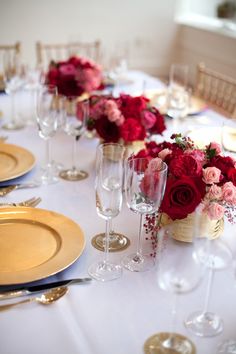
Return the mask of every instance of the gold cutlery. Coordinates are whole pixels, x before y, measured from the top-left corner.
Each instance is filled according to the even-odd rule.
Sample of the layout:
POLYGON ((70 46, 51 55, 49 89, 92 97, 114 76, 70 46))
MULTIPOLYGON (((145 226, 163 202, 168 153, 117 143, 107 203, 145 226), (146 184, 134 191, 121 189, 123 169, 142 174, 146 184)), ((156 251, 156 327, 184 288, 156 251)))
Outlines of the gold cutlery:
POLYGON ((39 187, 40 185, 39 183, 33 182, 31 183, 25 183, 12 185, 4 186, 0 186, 0 196, 4 196, 14 190, 19 189, 28 188, 32 188, 39 187))
POLYGON ((8 206, 16 207, 20 206, 29 207, 34 207, 38 205, 41 201, 42 200, 39 196, 38 198, 34 197, 32 198, 31 198, 22 202, 16 203, 0 203, 0 207, 10 207, 8 206))
POLYGON ((45 293, 44 292, 41 296, 35 297, 31 297, 24 300, 8 304, 4 305, 0 305, 0 311, 8 310, 9 309, 16 306, 27 303, 36 302, 37 302, 44 305, 48 305, 58 300, 68 292, 68 287, 60 287, 51 290, 45 293))

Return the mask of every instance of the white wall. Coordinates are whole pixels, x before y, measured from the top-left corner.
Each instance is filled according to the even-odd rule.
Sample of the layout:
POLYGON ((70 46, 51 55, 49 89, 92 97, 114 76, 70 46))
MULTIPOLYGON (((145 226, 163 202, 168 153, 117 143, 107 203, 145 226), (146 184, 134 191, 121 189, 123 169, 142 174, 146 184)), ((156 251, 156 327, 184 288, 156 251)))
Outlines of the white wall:
MULTIPOLYGON (((154 75, 167 76, 171 62, 181 61, 188 63, 191 67, 191 83, 194 79, 196 64, 200 61, 204 61, 209 67, 236 78, 236 39, 189 26, 179 25, 174 22, 176 6, 181 10, 181 3, 185 5, 182 9, 185 13, 187 4, 190 12, 204 9, 206 13, 213 10, 206 9, 206 0, 119 0, 0 0, 0 43, 13 43, 19 39, 22 43, 24 61, 33 66, 36 62, 35 41, 40 40, 46 43, 60 43, 78 40, 88 41, 97 39, 101 40, 105 54, 111 56, 128 48, 129 68, 140 69, 154 75)), ((209 0, 209 9, 213 8, 218 0, 209 0)))
POLYGON ((128 47, 129 61, 129 67, 141 69, 153 74, 162 74, 168 72, 169 66, 174 56, 175 31, 177 26, 174 22, 175 0, 76 0, 0 0, 0 43, 12 43, 19 39, 22 43, 24 61, 32 65, 36 63, 35 44, 37 40, 47 43, 61 43, 78 40, 88 41, 97 39, 101 40, 103 47, 112 55, 115 49, 120 50, 128 47))

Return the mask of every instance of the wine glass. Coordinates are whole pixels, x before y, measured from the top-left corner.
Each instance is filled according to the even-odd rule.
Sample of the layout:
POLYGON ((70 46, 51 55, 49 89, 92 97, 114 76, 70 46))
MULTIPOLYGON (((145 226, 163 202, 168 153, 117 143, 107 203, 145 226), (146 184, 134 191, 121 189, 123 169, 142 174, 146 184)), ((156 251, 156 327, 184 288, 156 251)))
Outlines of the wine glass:
POLYGON ((3 59, 3 78, 5 86, 5 92, 10 96, 11 100, 11 110, 10 121, 5 123, 1 128, 8 130, 15 130, 22 129, 25 125, 17 121, 16 103, 15 98, 16 98, 16 94, 23 86, 24 82, 22 76, 22 69, 21 62, 19 54, 16 54, 13 59, 13 61, 7 52, 3 59))
POLYGON ((128 255, 122 259, 122 264, 127 270, 139 272, 148 270, 154 266, 155 262, 154 258, 151 255, 143 254, 142 247, 142 236, 144 216, 157 212, 159 208, 163 198, 165 190, 167 174, 167 166, 160 158, 153 159, 150 163, 148 158, 131 158, 127 162, 125 170, 125 192, 127 205, 130 210, 140 215, 137 249, 135 253, 128 255))
POLYGON ((198 336, 204 337, 208 337, 215 336, 219 334, 223 331, 223 321, 219 315, 208 311, 211 292, 212 285, 215 271, 224 270, 231 264, 232 260, 232 254, 228 246, 220 239, 210 239, 206 233, 205 238, 208 240, 207 247, 198 254, 199 261, 203 263, 206 267, 208 271, 207 287, 205 299, 203 309, 199 311, 194 312, 189 315, 185 322, 185 326, 193 333, 198 336))
POLYGON ((111 143, 104 143, 106 144, 99 145, 97 149, 96 160, 96 179, 95 183, 96 203, 97 214, 106 221, 106 228, 105 249, 104 256, 102 260, 93 264, 89 267, 88 272, 92 277, 100 281, 106 281, 116 279, 122 275, 122 268, 120 264, 110 262, 108 258, 109 254, 109 221, 118 215, 121 209, 122 203, 123 170, 123 161, 125 149, 122 145, 111 143))
POLYGON ((204 271, 204 266, 195 255, 204 247, 205 240, 196 236, 194 227, 190 229, 192 242, 183 242, 175 240, 172 235, 172 225, 165 226, 158 233, 158 252, 157 256, 159 261, 157 274, 157 278, 159 286, 162 290, 173 293, 172 323, 170 331, 157 333, 147 339, 144 346, 146 354, 163 353, 173 353, 190 354, 195 353, 195 346, 189 338, 178 333, 175 333, 175 323, 177 296, 180 294, 184 294, 193 291, 200 283, 203 277, 204 271))
POLYGON ((57 95, 57 87, 53 85, 42 85, 37 89, 36 106, 36 116, 37 124, 39 132, 39 136, 46 141, 46 166, 42 169, 42 173, 40 177, 43 184, 49 184, 57 182, 58 180, 57 176, 51 160, 51 138, 56 134, 57 128, 57 112, 55 103, 57 95))
POLYGON ((70 97, 66 100, 73 105, 76 105, 76 108, 72 109, 72 112, 68 112, 68 114, 63 128, 65 132, 69 135, 73 137, 72 165, 70 169, 62 170, 58 175, 63 179, 71 181, 77 181, 82 180, 88 177, 88 173, 86 171, 80 170, 76 167, 77 163, 76 164, 77 156, 77 143, 80 138, 86 130, 88 116, 88 112, 89 106, 88 100, 81 101, 77 103, 77 99, 70 97))

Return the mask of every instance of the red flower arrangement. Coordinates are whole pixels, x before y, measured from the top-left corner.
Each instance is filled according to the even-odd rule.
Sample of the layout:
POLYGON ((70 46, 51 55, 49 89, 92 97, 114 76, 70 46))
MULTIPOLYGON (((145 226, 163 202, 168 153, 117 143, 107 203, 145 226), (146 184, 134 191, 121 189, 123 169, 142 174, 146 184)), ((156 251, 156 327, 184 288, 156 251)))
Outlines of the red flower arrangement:
POLYGON ((181 134, 174 134, 171 138, 175 141, 173 142, 163 142, 159 144, 152 142, 146 143, 146 149, 140 151, 136 156, 139 157, 146 157, 157 160, 162 159, 168 166, 168 174, 165 194, 160 209, 161 212, 166 214, 173 220, 186 218, 190 214, 200 205, 202 212, 206 213, 211 220, 219 220, 225 215, 232 224, 234 222, 236 207, 236 161, 230 157, 225 157, 221 155, 221 148, 219 144, 212 142, 203 149, 199 149, 190 138, 181 137, 181 134))
POLYGON ((166 129, 163 117, 156 108, 151 106, 148 99, 143 96, 133 97, 122 93, 117 99, 111 96, 91 96, 89 100, 89 113, 88 130, 95 130, 100 138, 101 138, 106 142, 115 142, 122 141, 126 143, 133 142, 139 140, 143 140, 150 134, 161 134, 166 129))
POLYGON ((72 57, 65 61, 57 62, 57 63, 53 61, 50 63, 49 70, 46 76, 46 82, 57 86, 59 94, 64 95, 68 97, 79 96, 85 93, 89 93, 93 91, 98 89, 103 88, 102 83, 102 73, 101 69, 97 64, 90 60, 85 58, 79 57, 72 57))

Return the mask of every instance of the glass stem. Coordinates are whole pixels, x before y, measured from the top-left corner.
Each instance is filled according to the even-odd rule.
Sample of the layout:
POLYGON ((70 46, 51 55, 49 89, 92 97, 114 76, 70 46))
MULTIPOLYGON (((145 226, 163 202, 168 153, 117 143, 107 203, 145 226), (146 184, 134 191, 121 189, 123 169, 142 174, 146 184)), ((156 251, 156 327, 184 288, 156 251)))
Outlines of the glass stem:
POLYGON ((211 267, 210 267, 208 272, 207 289, 206 294, 205 301, 203 309, 203 315, 205 315, 207 313, 208 309, 209 303, 211 292, 212 286, 214 275, 214 269, 211 267))
POLYGON ((139 231, 138 238, 137 251, 137 255, 142 255, 142 236, 143 220, 143 215, 141 212, 140 216, 139 231))
POLYGON ((165 348, 174 349, 174 341, 175 337, 174 335, 176 326, 177 312, 177 304, 178 294, 176 293, 173 294, 172 312, 172 317, 170 327, 170 334, 168 338, 163 342, 163 345, 165 348))
POLYGON ((16 122, 16 118, 15 113, 16 115, 15 104, 15 92, 12 92, 10 96, 11 96, 11 119, 12 123, 15 123, 16 122))
POLYGON ((72 170, 76 170, 76 165, 77 149, 77 140, 75 136, 73 140, 72 160, 72 170))
POLYGON ((105 235, 104 252, 104 264, 107 264, 108 263, 109 251, 109 240, 110 224, 110 220, 106 220, 106 226, 105 235))
POLYGON ((50 139, 47 139, 46 142, 46 164, 48 168, 51 164, 51 143, 50 139))

